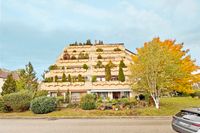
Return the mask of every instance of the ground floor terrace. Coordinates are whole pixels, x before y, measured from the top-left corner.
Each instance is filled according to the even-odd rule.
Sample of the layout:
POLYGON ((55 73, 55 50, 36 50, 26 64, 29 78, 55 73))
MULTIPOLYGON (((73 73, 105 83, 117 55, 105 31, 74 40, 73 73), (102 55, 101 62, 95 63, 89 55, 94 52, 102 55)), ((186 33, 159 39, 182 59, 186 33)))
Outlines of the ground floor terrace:
MULTIPOLYGON (((131 89, 117 89, 113 90, 105 89, 98 90, 100 89, 94 89, 90 90, 74 90, 62 91, 61 89, 59 93, 63 96, 64 96, 64 100, 66 96, 69 95, 70 99, 72 102, 75 101, 80 101, 81 97, 86 94, 94 94, 98 97, 96 98, 102 98, 104 100, 108 98, 111 99, 128 98, 133 96, 133 93, 131 89)), ((58 96, 58 91, 51 91, 53 90, 49 91, 49 96, 56 97, 58 96)))

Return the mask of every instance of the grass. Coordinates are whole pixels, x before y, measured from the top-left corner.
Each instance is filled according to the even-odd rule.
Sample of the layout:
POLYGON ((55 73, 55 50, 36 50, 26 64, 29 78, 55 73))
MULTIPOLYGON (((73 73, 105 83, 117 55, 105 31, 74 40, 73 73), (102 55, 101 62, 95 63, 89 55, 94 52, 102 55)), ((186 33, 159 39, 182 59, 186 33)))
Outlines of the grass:
POLYGON ((160 109, 155 109, 155 107, 151 107, 136 109, 137 115, 146 116, 169 116, 173 115, 182 109, 193 107, 200 107, 200 99, 188 97, 174 97, 172 98, 162 98, 160 102, 160 109))
POLYGON ((161 101, 160 106, 161 104, 160 109, 155 109, 155 107, 137 108, 138 109, 128 110, 118 110, 120 111, 107 110, 103 111, 99 110, 88 110, 76 109, 72 109, 68 108, 57 111, 52 112, 47 114, 35 114, 30 111, 22 112, 16 113, 18 112, 4 113, 0 113, 0 116, 3 117, 64 117, 71 116, 69 117, 78 116, 82 117, 109 116, 169 116, 173 115, 183 108, 196 107, 200 107, 200 99, 193 98, 187 97, 175 97, 173 98, 162 98, 161 101))

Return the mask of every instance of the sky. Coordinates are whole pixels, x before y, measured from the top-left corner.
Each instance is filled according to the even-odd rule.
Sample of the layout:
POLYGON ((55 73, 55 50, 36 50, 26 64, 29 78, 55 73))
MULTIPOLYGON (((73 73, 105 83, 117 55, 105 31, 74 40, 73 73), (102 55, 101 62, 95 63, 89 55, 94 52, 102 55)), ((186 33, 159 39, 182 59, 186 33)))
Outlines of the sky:
POLYGON ((51 64, 55 63, 57 57, 67 45, 76 41, 80 42, 84 42, 89 39, 94 42, 94 40, 102 40, 106 43, 116 43, 120 42, 124 43, 126 48, 136 53, 136 48, 143 46, 144 42, 150 41, 155 37, 160 37, 161 40, 169 39, 176 40, 177 43, 184 43, 184 49, 190 49, 191 59, 195 59, 197 64, 200 65, 200 0, 117 0, 64 0, 0 0, 0 68, 5 68, 11 70, 22 68, 30 61, 34 67, 38 77, 41 78, 41 75, 51 64))

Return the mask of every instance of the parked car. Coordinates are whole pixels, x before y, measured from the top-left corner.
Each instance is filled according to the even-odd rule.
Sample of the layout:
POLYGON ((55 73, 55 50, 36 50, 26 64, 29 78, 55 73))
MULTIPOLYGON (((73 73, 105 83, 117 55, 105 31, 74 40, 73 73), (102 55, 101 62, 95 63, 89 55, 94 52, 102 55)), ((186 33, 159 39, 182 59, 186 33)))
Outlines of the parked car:
POLYGON ((191 109, 186 109, 182 110, 174 116, 173 117, 172 124, 172 128, 176 131, 182 133, 200 133, 200 108, 189 108, 191 109))

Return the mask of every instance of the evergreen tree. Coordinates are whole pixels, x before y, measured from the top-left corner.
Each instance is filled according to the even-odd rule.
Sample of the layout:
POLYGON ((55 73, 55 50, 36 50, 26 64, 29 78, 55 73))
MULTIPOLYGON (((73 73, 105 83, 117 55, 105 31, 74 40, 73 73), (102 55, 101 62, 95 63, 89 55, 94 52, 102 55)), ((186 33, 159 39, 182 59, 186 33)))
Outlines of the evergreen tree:
POLYGON ((27 89, 33 91, 37 91, 38 84, 37 80, 38 80, 36 77, 36 72, 35 72, 33 67, 31 63, 29 62, 25 67, 25 69, 22 69, 20 72, 19 76, 19 80, 17 82, 17 88, 18 90, 27 89))
POLYGON ((72 75, 68 74, 68 82, 71 82, 72 78, 71 80, 71 76, 72 75))
POLYGON ((55 78, 55 82, 58 82, 58 76, 56 74, 55 78))
POLYGON ((122 61, 124 60, 121 60, 119 66, 120 67, 122 68, 126 68, 126 66, 124 62, 122 61))
POLYGON ((83 79, 81 74, 79 74, 78 77, 78 82, 82 82, 83 80, 81 79, 83 79))
POLYGON ((92 45, 91 40, 89 38, 86 42, 86 45, 92 45))
POLYGON ((14 79, 13 78, 12 74, 9 74, 7 77, 6 81, 5 82, 2 87, 2 91, 1 95, 9 94, 15 92, 16 90, 16 83, 14 79))
POLYGON ((125 80, 124 72, 123 71, 122 67, 119 67, 118 79, 119 81, 124 82, 125 80))
POLYGON ((66 81, 66 77, 65 73, 63 73, 62 78, 62 82, 66 82, 67 80, 66 81))
POLYGON ((105 68, 105 77, 106 81, 110 81, 111 79, 111 69, 109 65, 106 65, 105 68))

